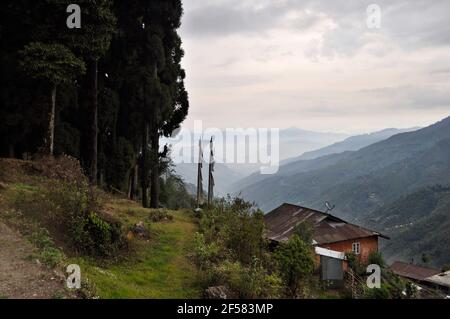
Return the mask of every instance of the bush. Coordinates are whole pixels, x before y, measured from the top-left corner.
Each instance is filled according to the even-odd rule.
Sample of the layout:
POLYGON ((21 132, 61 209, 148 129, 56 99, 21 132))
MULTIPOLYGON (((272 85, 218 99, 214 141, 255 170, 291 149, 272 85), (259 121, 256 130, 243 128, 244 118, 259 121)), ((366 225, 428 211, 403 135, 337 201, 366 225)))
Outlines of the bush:
POLYGON ((365 276, 366 274, 366 268, 363 266, 358 257, 354 252, 347 252, 346 255, 346 259, 348 260, 348 264, 351 269, 359 276, 365 276))
POLYGON ((46 265, 51 268, 54 268, 60 264, 64 258, 62 251, 55 247, 55 245, 49 234, 48 230, 44 228, 41 228, 31 234, 30 239, 33 244, 37 246, 40 250, 39 259, 46 265))
POLYGON ((159 209, 157 210, 152 210, 150 213, 149 219, 153 222, 170 221, 174 220, 173 219, 173 216, 169 214, 169 213, 167 210, 163 209, 159 209))
POLYGON ((194 207, 193 198, 189 193, 186 188, 185 184, 181 177, 177 176, 172 170, 165 179, 161 179, 161 192, 160 197, 161 203, 163 203, 165 207, 172 210, 176 210, 184 208, 190 208, 194 207))
POLYGON ((386 266, 385 262, 381 253, 377 251, 373 251, 369 254, 368 259, 369 264, 374 264, 379 266, 382 268, 384 268, 386 266))
POLYGON ((69 242, 74 249, 79 252, 102 257, 107 257, 112 255, 119 249, 124 248, 126 242, 123 235, 121 224, 112 218, 100 214, 100 204, 85 178, 66 181, 51 181, 48 185, 40 194, 40 205, 44 205, 46 212, 43 222, 62 236, 66 237, 66 242, 69 242))
POLYGON ((279 246, 276 252, 276 258, 278 261, 280 269, 280 273, 288 290, 289 295, 295 299, 299 294, 299 289, 301 285, 306 283, 311 278, 315 265, 314 256, 312 250, 312 246, 302 241, 299 236, 294 235, 288 242, 279 246))
POLYGON ((380 288, 368 289, 366 290, 365 294, 365 298, 370 299, 388 299, 390 298, 390 294, 388 289, 385 284, 382 284, 380 288))
POLYGON ((272 299, 280 297, 280 293, 282 289, 282 280, 275 274, 270 274, 262 265, 258 259, 254 259, 254 264, 248 268, 237 261, 225 261, 220 264, 215 266, 208 272, 209 276, 209 281, 207 286, 226 286, 236 297, 244 299, 272 299))
POLYGON ((418 295, 419 291, 416 285, 415 286, 412 282, 408 281, 405 286, 405 288, 406 298, 411 299, 416 299, 418 295))
POLYGON ((313 242, 314 228, 314 226, 312 222, 308 221, 304 221, 300 223, 295 227, 294 232, 302 240, 306 243, 309 244, 313 242))
POLYGON ((248 268, 243 270, 241 273, 239 284, 236 288, 241 298, 248 299, 253 299, 258 298, 269 299, 281 297, 280 296, 282 285, 282 279, 274 273, 270 274, 268 272, 257 258, 254 258, 252 265, 248 268))
POLYGON ((94 211, 86 215, 74 216, 71 224, 70 231, 72 235, 72 241, 79 250, 90 255, 96 255, 106 257, 111 255, 124 247, 125 243, 122 233, 122 227, 120 223, 108 222, 101 218, 94 211))
POLYGON ((194 239, 194 259, 197 266, 200 270, 204 270, 211 266, 215 262, 219 259, 220 249, 219 245, 215 242, 208 244, 205 241, 204 235, 196 232, 194 239))
POLYGON ((228 200, 219 205, 206 210, 202 214, 200 222, 200 230, 204 235, 206 242, 218 241, 229 259, 238 261, 247 266, 251 264, 253 256, 261 259, 266 245, 263 235, 264 231, 264 226, 263 213, 255 208, 253 204, 247 203, 241 199, 237 198, 233 199, 229 198, 228 200))

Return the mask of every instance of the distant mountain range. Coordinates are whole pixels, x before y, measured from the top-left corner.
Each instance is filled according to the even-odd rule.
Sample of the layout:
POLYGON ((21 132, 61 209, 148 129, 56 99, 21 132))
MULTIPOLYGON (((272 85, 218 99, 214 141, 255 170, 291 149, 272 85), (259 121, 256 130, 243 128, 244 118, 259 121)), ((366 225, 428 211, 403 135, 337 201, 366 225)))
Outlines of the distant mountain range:
MULTIPOLYGON (((353 222, 364 223, 367 219, 374 220, 380 216, 391 216, 390 206, 402 198, 434 185, 450 185, 450 117, 428 127, 410 132, 400 133, 356 151, 346 151, 309 160, 300 160, 283 165, 277 174, 270 176, 253 175, 242 180, 235 184, 237 193, 241 192, 243 197, 247 200, 256 202, 263 210, 267 212, 285 202, 321 209, 325 209, 324 202, 328 201, 337 206, 332 213, 353 222)), ((439 228, 434 235, 449 239, 448 231, 439 228)), ((440 217, 446 221, 450 219, 449 210, 444 210, 440 217)), ((389 251, 393 255, 399 248, 393 244, 389 251)), ((442 250, 433 253, 437 256, 442 250)), ((419 228, 425 228, 419 224, 419 228)))
POLYGON ((356 151, 370 145, 387 139, 394 135, 402 133, 414 131, 419 129, 417 126, 416 128, 400 129, 392 128, 384 129, 384 130, 372 133, 354 136, 352 136, 344 140, 314 151, 307 152, 298 157, 291 158, 283 162, 283 164, 286 164, 302 160, 309 160, 314 159, 328 155, 337 154, 348 151, 356 151))
POLYGON ((283 165, 278 173, 268 177, 253 175, 239 182, 240 187, 235 192, 241 192, 245 198, 256 202, 265 211, 271 210, 281 203, 286 202, 299 203, 317 208, 323 208, 324 201, 330 201, 337 205, 337 211, 343 217, 356 219, 360 216, 377 208, 401 195, 409 193, 421 187, 438 183, 446 184, 450 175, 450 152, 449 148, 450 140, 450 117, 429 127, 412 132, 397 134, 385 140, 358 150, 329 155, 312 160, 302 160, 283 165))
MULTIPOLYGON (((315 132, 296 128, 290 128, 285 130, 280 130, 280 160, 285 160, 291 157, 300 155, 305 152, 315 150, 339 141, 343 141, 349 135, 338 133, 315 132)), ((232 190, 231 185, 245 177, 255 172, 259 172, 261 164, 240 164, 226 163, 228 164, 217 163, 215 169, 216 195, 224 196, 232 190)), ((188 183, 197 185, 197 172, 198 168, 197 164, 177 164, 175 168, 176 172, 188 183)), ((225 149, 226 141, 216 141, 215 146, 216 152, 224 153, 225 149)), ((205 153, 206 159, 203 172, 204 183, 207 183, 208 166, 207 162, 209 158, 205 153)), ((163 143, 171 143, 171 139, 163 140, 163 143)), ((241 140, 236 143, 243 143, 241 140)), ((204 185, 207 189, 207 184, 204 185)))
MULTIPOLYGON (((350 151, 355 151, 375 143, 386 139, 397 134, 416 130, 419 128, 403 129, 399 129, 392 128, 368 134, 359 135, 350 137, 344 140, 313 151, 304 153, 300 156, 287 159, 282 162, 282 168, 279 174, 287 175, 301 172, 308 171, 332 164, 333 162, 337 161, 341 158, 338 154, 342 154, 345 158, 345 152, 350 151), (324 157, 328 155, 336 155, 332 157, 324 157), (313 159, 318 159, 314 161, 310 161, 313 159)), ((230 186, 230 191, 238 189, 241 190, 259 181, 262 181, 268 177, 257 172, 237 182, 230 186)))

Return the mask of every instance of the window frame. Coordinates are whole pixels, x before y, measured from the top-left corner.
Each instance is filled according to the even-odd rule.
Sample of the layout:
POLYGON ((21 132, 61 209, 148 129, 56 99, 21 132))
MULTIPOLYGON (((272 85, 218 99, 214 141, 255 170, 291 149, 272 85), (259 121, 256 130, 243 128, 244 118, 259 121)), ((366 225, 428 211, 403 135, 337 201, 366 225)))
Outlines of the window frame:
POLYGON ((356 255, 360 255, 361 253, 361 243, 359 242, 356 242, 352 243, 352 252, 356 255))

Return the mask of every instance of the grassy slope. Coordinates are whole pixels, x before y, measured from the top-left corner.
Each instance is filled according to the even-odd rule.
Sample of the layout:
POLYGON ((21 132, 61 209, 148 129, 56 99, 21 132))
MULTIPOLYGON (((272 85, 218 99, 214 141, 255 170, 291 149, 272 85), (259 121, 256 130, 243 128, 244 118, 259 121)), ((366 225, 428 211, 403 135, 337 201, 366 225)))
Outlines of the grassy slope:
MULTIPOLYGON (((196 226, 193 222, 193 218, 188 212, 171 212, 174 217, 173 222, 154 223, 150 225, 152 237, 149 241, 136 241, 133 245, 133 252, 121 262, 100 267, 96 261, 88 258, 77 258, 72 261, 80 265, 88 279, 96 285, 98 295, 102 298, 178 298, 182 299, 200 297, 200 290, 196 283, 196 273, 194 265, 189 261, 189 256, 193 242, 192 238, 196 230, 196 226)), ((148 217, 149 211, 141 208, 135 204, 127 201, 116 201, 109 205, 120 219, 126 223, 133 224, 148 217)))
MULTIPOLYGON (((197 284, 195 267, 190 261, 190 253, 196 226, 193 215, 186 211, 171 211, 170 213, 174 218, 172 222, 149 223, 148 218, 151 210, 141 208, 137 203, 103 194, 102 199, 103 204, 110 214, 116 216, 127 227, 142 221, 146 222, 151 231, 151 238, 147 240, 131 239, 130 244, 130 252, 114 261, 98 260, 83 256, 64 258, 61 270, 69 264, 76 263, 81 266, 83 279, 88 279, 89 283, 95 288, 95 294, 102 298, 200 298, 200 289, 197 284)), ((0 160, 0 220, 12 225, 17 229, 26 228, 20 209, 25 209, 19 205, 21 200, 28 195, 38 192, 40 188, 45 187, 47 178, 29 172, 28 163, 18 161, 0 160)), ((67 256, 70 252, 65 251, 67 256)))

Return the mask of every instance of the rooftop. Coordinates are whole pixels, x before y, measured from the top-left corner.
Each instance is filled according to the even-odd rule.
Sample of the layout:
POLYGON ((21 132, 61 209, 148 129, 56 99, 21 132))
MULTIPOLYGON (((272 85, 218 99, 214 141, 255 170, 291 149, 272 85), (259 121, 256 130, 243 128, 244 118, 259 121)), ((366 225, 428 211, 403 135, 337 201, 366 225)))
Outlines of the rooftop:
POLYGON ((439 270, 415 265, 407 263, 396 261, 390 267, 393 272, 398 275, 404 277, 415 280, 422 281, 426 280, 427 278, 432 277, 441 273, 439 270))
POLYGON ((446 272, 431 276, 431 277, 425 279, 425 281, 445 287, 450 288, 450 271, 448 271, 446 272))
POLYGON ((289 240, 293 233, 296 226, 305 221, 312 223, 315 228, 313 238, 315 243, 320 245, 324 244, 368 237, 378 236, 389 239, 380 233, 352 224, 329 214, 317 210, 290 204, 284 204, 264 216, 267 227, 267 237, 271 240, 279 242, 284 242, 289 240))

